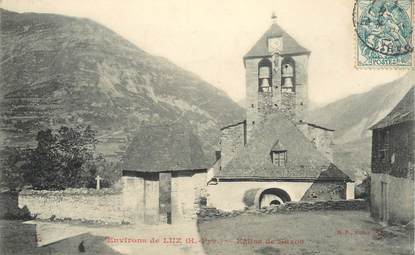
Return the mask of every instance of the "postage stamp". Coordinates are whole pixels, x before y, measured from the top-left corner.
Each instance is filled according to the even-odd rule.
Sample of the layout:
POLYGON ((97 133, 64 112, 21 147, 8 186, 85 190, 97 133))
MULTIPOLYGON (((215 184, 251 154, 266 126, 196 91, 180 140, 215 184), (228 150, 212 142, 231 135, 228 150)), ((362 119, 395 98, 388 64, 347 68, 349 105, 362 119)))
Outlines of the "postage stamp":
POLYGON ((353 19, 356 36, 356 62, 357 67, 402 68, 409 67, 413 67, 414 63, 413 25, 414 5, 414 0, 356 0, 353 15, 353 19))

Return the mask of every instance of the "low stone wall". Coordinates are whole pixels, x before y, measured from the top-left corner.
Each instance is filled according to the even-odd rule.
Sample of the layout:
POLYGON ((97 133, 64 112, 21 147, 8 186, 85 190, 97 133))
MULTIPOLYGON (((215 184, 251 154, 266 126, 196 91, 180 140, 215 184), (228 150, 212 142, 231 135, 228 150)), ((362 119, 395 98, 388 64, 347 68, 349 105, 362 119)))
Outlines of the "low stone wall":
POLYGON ((198 221, 200 222, 213 220, 219 218, 233 217, 244 214, 273 214, 286 213, 300 211, 312 211, 335 210, 366 210, 369 208, 369 204, 366 200, 358 199, 353 200, 344 200, 328 201, 296 202, 289 202, 279 205, 269 207, 261 209, 249 208, 245 208, 244 210, 224 211, 218 209, 213 207, 203 207, 199 210, 198 215, 198 221))
POLYGON ((213 220, 218 218, 235 217, 246 213, 249 211, 256 211, 253 209, 239 210, 227 211, 223 211, 219 209, 212 207, 201 207, 197 213, 198 218, 197 221, 200 222, 208 221, 213 220))
POLYGON ((278 206, 274 206, 258 210, 261 212, 266 213, 281 213, 295 211, 309 211, 332 210, 367 210, 369 207, 369 203, 364 200, 357 199, 355 200, 338 200, 326 201, 304 202, 288 202, 278 206))
POLYGON ((123 210, 122 199, 122 195, 121 191, 112 189, 103 189, 99 190, 89 189, 68 189, 62 191, 26 190, 19 193, 18 200, 18 204, 21 209, 24 205, 28 208, 32 215, 35 215, 37 219, 54 219, 81 220, 112 223, 130 222, 130 217, 123 210))

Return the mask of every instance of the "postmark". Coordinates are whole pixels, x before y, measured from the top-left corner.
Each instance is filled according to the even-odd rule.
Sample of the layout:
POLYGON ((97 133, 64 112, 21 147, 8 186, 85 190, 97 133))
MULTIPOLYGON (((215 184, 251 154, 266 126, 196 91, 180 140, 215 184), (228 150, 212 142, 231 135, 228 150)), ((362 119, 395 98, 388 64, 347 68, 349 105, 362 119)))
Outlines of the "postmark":
POLYGON ((414 66, 413 20, 414 0, 356 0, 353 13, 353 20, 356 36, 356 67, 389 68, 405 68, 414 66))

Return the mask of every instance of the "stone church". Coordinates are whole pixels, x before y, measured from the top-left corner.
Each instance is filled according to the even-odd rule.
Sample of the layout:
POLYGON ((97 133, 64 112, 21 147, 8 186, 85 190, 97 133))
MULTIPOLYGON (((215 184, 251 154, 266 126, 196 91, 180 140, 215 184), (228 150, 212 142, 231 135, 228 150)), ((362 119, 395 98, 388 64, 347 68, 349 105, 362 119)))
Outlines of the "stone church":
POLYGON ((232 210, 254 205, 259 208, 288 201, 349 199, 354 198, 354 184, 351 178, 333 164, 333 136, 334 130, 320 126, 306 119, 306 114, 309 103, 308 96, 308 60, 311 52, 303 47, 277 24, 275 16, 270 27, 243 58, 246 74, 246 120, 221 128, 219 160, 209 171, 208 194, 208 204, 224 210, 232 210))

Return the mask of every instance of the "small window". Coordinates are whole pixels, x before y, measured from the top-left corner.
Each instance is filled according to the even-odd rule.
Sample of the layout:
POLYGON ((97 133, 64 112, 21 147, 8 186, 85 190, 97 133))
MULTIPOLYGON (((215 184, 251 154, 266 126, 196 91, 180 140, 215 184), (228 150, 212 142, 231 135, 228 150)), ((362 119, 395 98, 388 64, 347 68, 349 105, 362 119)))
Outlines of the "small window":
POLYGON ((379 151, 379 156, 380 160, 384 160, 388 158, 388 150, 383 149, 379 151))
POLYGON ((285 151, 279 151, 277 152, 273 152, 272 155, 272 160, 274 165, 280 166, 284 166, 286 165, 287 157, 287 152, 285 151))
POLYGON ((386 130, 384 136, 384 142, 383 147, 384 149, 388 149, 389 148, 390 138, 390 131, 388 130, 386 130))
POLYGON ((379 156, 380 160, 387 160, 389 155, 390 137, 390 131, 388 130, 383 130, 379 132, 379 140, 380 145, 379 150, 379 156))

